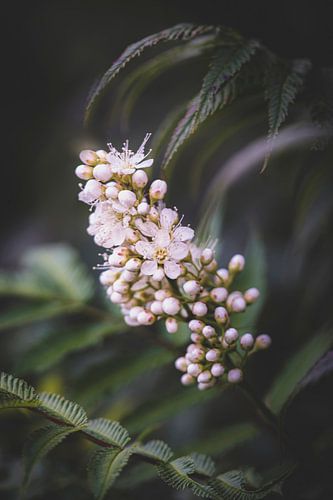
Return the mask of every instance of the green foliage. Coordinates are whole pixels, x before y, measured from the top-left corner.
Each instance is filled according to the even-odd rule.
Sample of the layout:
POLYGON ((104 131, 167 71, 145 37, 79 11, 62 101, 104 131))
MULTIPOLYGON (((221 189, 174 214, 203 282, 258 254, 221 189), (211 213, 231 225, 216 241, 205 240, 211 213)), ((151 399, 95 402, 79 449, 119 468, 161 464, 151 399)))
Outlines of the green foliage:
POLYGON ((273 383, 266 397, 267 403, 274 413, 279 413, 283 408, 298 391, 297 387, 298 385, 317 361, 322 357, 332 344, 332 338, 331 331, 324 331, 317 334, 307 341, 303 347, 296 352, 286 364, 273 383))
POLYGON ((166 463, 170 460, 173 455, 173 453, 167 444, 162 441, 158 440, 152 440, 142 445, 138 444, 136 450, 140 455, 145 456, 152 459, 166 463))
POLYGON ((85 429, 85 433, 89 435, 95 439, 102 441, 116 447, 123 448, 127 444, 130 439, 128 432, 117 422, 113 422, 107 419, 103 418, 98 418, 90 421, 85 429))
POLYGON ((44 393, 40 393, 38 397, 41 403, 40 406, 40 410, 47 414, 51 419, 59 420, 67 425, 71 425, 77 427, 82 427, 86 425, 87 421, 87 417, 85 411, 76 403, 67 400, 63 397, 59 395, 55 394, 48 393, 42 392, 44 393))

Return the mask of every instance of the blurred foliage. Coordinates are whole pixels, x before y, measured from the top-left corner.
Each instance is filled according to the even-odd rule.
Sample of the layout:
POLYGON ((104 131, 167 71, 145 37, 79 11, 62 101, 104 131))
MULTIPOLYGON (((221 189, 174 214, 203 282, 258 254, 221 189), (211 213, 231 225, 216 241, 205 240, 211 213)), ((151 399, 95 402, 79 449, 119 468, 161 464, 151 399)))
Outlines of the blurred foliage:
MULTIPOLYGON (((221 265, 233 251, 243 249, 248 261, 241 286, 257 285, 263 293, 259 303, 245 314, 239 327, 264 329, 274 337, 271 352, 249 363, 247 378, 279 417, 292 442, 292 452, 284 450, 236 390, 199 392, 181 387, 172 365, 183 341, 166 336, 159 326, 128 331, 116 308, 106 304, 88 269, 74 249, 66 244, 50 244, 24 250, 18 271, 4 271, 0 277, 0 292, 5 302, 0 316, 1 340, 0 361, 5 370, 33 381, 41 391, 61 393, 79 404, 55 395, 38 395, 30 386, 13 378, 2 375, 2 404, 8 410, 1 412, 0 489, 8 500, 16 498, 21 483, 29 481, 26 498, 90 498, 83 471, 91 445, 70 435, 77 432, 91 439, 111 440, 106 447, 97 446, 90 462, 89 482, 96 497, 101 498, 114 481, 117 498, 191 498, 186 496, 177 497, 155 482, 156 472, 167 484, 190 489, 192 495, 245 499, 276 495, 281 481, 294 472, 283 488, 286 498, 324 500, 333 497, 330 467, 333 408, 327 396, 331 390, 331 357, 324 356, 332 343, 332 310, 327 299, 333 292, 332 267, 332 144, 328 141, 332 123, 332 69, 319 67, 306 60, 280 58, 255 39, 249 40, 230 29, 182 24, 149 36, 127 48, 93 90, 88 109, 92 129, 94 120, 108 128, 112 120, 140 135, 151 97, 158 96, 158 129, 154 135, 155 173, 168 177, 170 197, 200 230, 201 240, 220 238, 217 247, 221 265), (26 410, 11 411, 7 407, 35 409, 50 421, 46 427, 36 428, 36 418, 26 419, 26 410), (267 478, 266 472, 291 454, 299 467, 288 466, 267 478), (166 440, 181 458, 164 458, 168 445, 145 439, 151 433, 166 440), (212 454, 221 473, 212 480, 212 461, 193 452, 212 454), (32 433, 25 448, 25 471, 18 459, 26 433, 32 433), (127 430, 114 422, 118 418, 137 439, 125 445, 127 430), (172 106, 166 96, 179 82, 172 106), (157 472, 150 463, 135 462, 154 456, 157 472), (172 44, 159 53, 159 42, 172 44), (261 177, 258 171, 269 162, 269 167, 261 177), (262 480, 253 470, 265 471, 262 480), (81 404, 94 419, 88 420, 81 404), (71 441, 57 446, 65 438, 71 441), (136 66, 134 57, 142 58, 136 66), (276 135, 284 123, 287 127, 276 135)), ((82 225, 77 219, 70 229, 82 225)))

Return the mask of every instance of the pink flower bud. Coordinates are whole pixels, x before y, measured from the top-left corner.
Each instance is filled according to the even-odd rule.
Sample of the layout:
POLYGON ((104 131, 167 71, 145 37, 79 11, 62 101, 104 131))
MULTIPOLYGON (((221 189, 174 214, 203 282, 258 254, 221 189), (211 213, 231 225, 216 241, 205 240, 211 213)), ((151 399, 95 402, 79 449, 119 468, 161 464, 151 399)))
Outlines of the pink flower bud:
POLYGON ((123 294, 128 292, 129 287, 128 283, 125 282, 120 279, 117 279, 113 284, 113 290, 118 293, 123 294))
POLYGON ((97 150, 96 153, 99 159, 106 162, 107 158, 108 153, 104 150, 97 150))
POLYGON ((237 368, 233 368, 235 369, 231 369, 228 373, 228 382, 231 383, 237 383, 241 382, 243 378, 243 371, 237 368))
POLYGON ((151 312, 147 311, 143 311, 138 314, 137 319, 138 323, 142 325, 150 325, 154 323, 156 319, 156 318, 151 312))
POLYGON ((196 343, 200 343, 202 339, 201 335, 197 333, 192 333, 190 336, 190 337, 192 341, 192 342, 196 343))
POLYGON ((135 203, 137 199, 135 193, 129 190, 120 190, 118 194, 118 199, 122 205, 123 205, 128 208, 132 208, 135 203))
POLYGON ((212 326, 208 325, 206 325, 202 330, 202 334, 203 334, 205 338, 209 339, 215 337, 216 335, 216 331, 212 326))
POLYGON ((142 263, 142 262, 140 259, 136 258, 132 258, 128 260, 125 265, 125 269, 129 271, 135 272, 140 270, 142 263))
POLYGON ((216 270, 218 265, 216 260, 214 259, 207 265, 205 265, 205 270, 210 273, 214 273, 216 270))
POLYGON ((203 382, 198 384, 198 388, 201 392, 201 390, 206 390, 214 386, 215 382, 215 380, 211 380, 210 382, 203 383, 203 382))
POLYGON ((246 333, 241 337, 240 342, 240 344, 243 349, 248 350, 252 348, 254 344, 254 339, 252 334, 250 333, 246 333))
POLYGON ((103 182, 107 182, 111 179, 112 175, 112 171, 110 165, 106 164, 99 164, 93 168, 93 174, 96 180, 103 182))
POLYGON ((205 248, 202 252, 200 258, 201 263, 205 265, 207 265, 212 261, 214 257, 214 253, 212 249, 208 248, 205 248))
POLYGON ((188 371, 187 370, 188 363, 185 357, 180 357, 175 360, 175 366, 177 370, 184 372, 188 371))
POLYGON ((105 193, 106 197, 110 199, 116 199, 118 198, 118 194, 120 190, 120 186, 116 183, 115 182, 112 182, 108 183, 105 193))
POLYGON ((164 197, 167 191, 167 184, 165 181, 161 180, 157 180, 153 181, 150 187, 149 192, 151 199, 156 200, 162 200, 164 197))
POLYGON ((225 370, 222 364, 218 363, 214 363, 211 368, 211 372, 214 377, 219 377, 223 375, 225 370))
POLYGON ((190 363, 187 368, 187 372, 191 375, 195 377, 199 377, 198 376, 202 371, 202 365, 201 365, 197 363, 190 363))
POLYGON ((257 337, 255 341, 255 347, 258 349, 266 349, 269 347, 270 347, 272 341, 270 336, 265 334, 262 334, 257 337))
POLYGON ((147 215, 149 213, 150 207, 148 203, 146 202, 140 202, 137 208, 138 214, 143 215, 147 215))
POLYGON ((88 180, 83 190, 79 193, 79 197, 80 201, 82 201, 86 203, 91 203, 98 199, 103 193, 103 188, 99 181, 94 180, 96 179, 91 179, 89 180, 88 180))
POLYGON ((159 212, 155 207, 151 207, 149 211, 149 219, 154 222, 158 222, 159 220, 159 212))
POLYGON ((210 295, 213 301, 217 303, 221 303, 225 301, 226 300, 228 296, 228 292, 226 288, 219 287, 217 288, 213 288, 210 293, 210 295))
POLYGON ((166 329, 168 333, 173 334, 177 332, 178 328, 178 323, 176 319, 171 317, 170 317, 166 319, 165 323, 166 329))
POLYGON ((227 310, 223 307, 220 306, 215 309, 214 314, 215 320, 220 324, 226 324, 229 318, 227 310))
POLYGON ((79 156, 82 162, 87 165, 94 166, 96 165, 99 159, 97 155, 94 151, 90 150, 82 150, 79 156))
POLYGON ((229 272, 227 269, 221 268, 216 271, 216 277, 218 278, 219 284, 223 284, 225 285, 228 283, 229 279, 229 272))
POLYGON ((163 313, 162 302, 158 301, 153 301, 150 306, 150 309, 152 313, 158 316, 162 315, 163 313))
POLYGON ((207 351, 206 356, 206 360, 212 362, 214 362, 218 360, 220 356, 220 353, 218 349, 211 349, 207 351))
POLYGON ((127 325, 131 326, 135 327, 133 326, 138 326, 139 324, 137 320, 136 319, 132 319, 129 315, 124 315, 124 320, 127 325))
POLYGON ((212 377, 212 376, 211 372, 208 370, 204 370, 206 371, 201 372, 198 377, 198 382, 201 383, 206 383, 210 381, 212 377))
POLYGON ((192 311, 195 316, 197 316, 202 317, 206 315, 208 311, 208 309, 207 305, 203 302, 197 301, 199 302, 194 303, 193 306, 192 311))
POLYGON ((183 288, 186 294, 190 296, 195 296, 199 293, 201 289, 201 285, 197 281, 193 280, 188 280, 190 281, 185 282, 183 286, 183 288))
POLYGON ((180 310, 181 306, 179 300, 173 297, 169 297, 165 299, 164 299, 162 304, 163 310, 165 313, 172 316, 178 314, 180 310))
POLYGON ((171 291, 169 290, 160 289, 162 290, 157 290, 154 295, 156 300, 161 301, 162 301, 166 298, 171 296, 171 291))
POLYGON ((201 333, 205 325, 202 321, 198 320, 191 320, 188 325, 191 331, 195 333, 201 333))
POLYGON ((231 303, 231 310, 234 312, 241 312, 245 311, 246 307, 246 303, 243 297, 239 296, 240 297, 236 297, 231 303))
POLYGON ((88 180, 92 178, 93 174, 93 170, 92 167, 85 165, 80 165, 75 169, 75 173, 77 177, 84 180, 88 180))
POLYGON ((138 314, 144 311, 144 308, 140 306, 134 306, 136 307, 132 307, 129 312, 129 316, 133 319, 137 319, 138 314))
POLYGON ((116 280, 119 273, 118 271, 116 272, 112 270, 107 270, 103 272, 102 272, 99 278, 100 281, 102 285, 111 285, 116 280))
POLYGON ((238 331, 234 328, 230 328, 226 330, 224 335, 224 339, 227 344, 230 345, 237 341, 237 340, 239 336, 238 331))
POLYGON ((116 304, 119 304, 127 300, 125 296, 124 298, 124 295, 118 292, 114 291, 113 291, 110 296, 111 303, 112 302, 116 304))
POLYGON ((142 170, 136 170, 136 171, 132 176, 132 183, 134 188, 142 189, 143 188, 147 185, 148 181, 148 177, 146 173, 142 170))
POLYGON ((202 361, 204 358, 205 354, 204 350, 199 347, 195 347, 187 354, 189 354, 189 358, 191 362, 196 363, 202 361))
POLYGON ((186 373, 182 375, 181 380, 182 385, 189 386, 187 385, 191 385, 195 382, 195 378, 190 375, 187 373, 186 373))
POLYGON ((137 273, 130 271, 129 272, 126 268, 122 273, 121 275, 121 279, 124 281, 128 283, 131 283, 136 280, 137 276, 137 273))
POLYGON ((254 303, 259 297, 260 293, 258 289, 256 288, 250 288, 244 293, 244 297, 247 303, 250 304, 254 303))
POLYGON ((235 273, 239 272, 243 270, 245 265, 245 259, 243 255, 237 254, 231 258, 231 259, 228 267, 230 272, 235 273))

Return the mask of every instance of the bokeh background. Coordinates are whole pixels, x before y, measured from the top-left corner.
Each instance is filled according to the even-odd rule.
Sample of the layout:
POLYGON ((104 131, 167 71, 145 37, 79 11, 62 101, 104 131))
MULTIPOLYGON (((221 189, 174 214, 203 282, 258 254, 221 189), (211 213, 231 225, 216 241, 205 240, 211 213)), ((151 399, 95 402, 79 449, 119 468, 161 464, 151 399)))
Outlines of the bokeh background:
MULTIPOLYGON (((37 244, 55 242, 66 242, 74 246, 90 269, 96 264, 98 251, 85 232, 87 210, 77 202, 77 182, 72 172, 78 163, 78 152, 85 147, 100 148, 111 139, 116 146, 129 136, 137 145, 147 130, 154 132, 171 106, 191 97, 198 89, 202 67, 179 68, 160 79, 144 93, 132 118, 125 124, 110 114, 117 82, 106 97, 88 128, 83 128, 83 114, 88 95, 94 83, 128 44, 166 27, 185 21, 206 24, 222 24, 239 30, 243 35, 259 39, 274 52, 285 58, 308 57, 316 68, 333 66, 331 14, 330 2, 294 2, 186 1, 143 0, 139 1, 102 1, 12 2, 6 6, 2 21, 3 47, 2 142, 1 237, 0 268, 15 269, 24 250, 37 244)), ((273 159, 265 175, 259 175, 260 165, 251 170, 227 191, 223 211, 222 263, 234 252, 245 250, 249 233, 255 230, 263 240, 267 259, 268 293, 258 326, 272 335, 274 348, 249 368, 249 374, 259 393, 264 393, 283 360, 303 342, 332 323, 333 194, 332 145, 321 151, 312 151, 309 144, 273 159)), ((191 223, 198 224, 205 183, 234 153, 265 133, 263 122, 254 125, 249 122, 249 127, 234 135, 212 158, 210 164, 199 178, 195 189, 190 187, 191 164, 203 155, 211 134, 203 132, 179 158, 170 179, 170 200, 177 205, 191 223)), ((188 410, 177 415, 162 430, 170 442, 186 449, 187 443, 199 440, 211 430, 253 415, 246 401, 232 391, 221 401, 207 403, 206 412, 188 410)), ((332 380, 326 376, 321 385, 306 391, 290 411, 288 424, 300 447, 308 436, 320 437, 321 430, 328 431, 332 417, 332 380)), ((69 482, 83 464, 75 465, 77 447, 70 452, 64 447, 49 464, 45 473, 47 478, 53 466, 58 479, 64 474, 64 486, 55 480, 48 492, 41 480, 30 498, 57 498, 61 494, 65 498, 89 498, 84 489, 69 482), (58 459, 68 460, 75 473, 67 477, 58 459)), ((328 478, 331 453, 327 449, 314 469, 306 491, 301 490, 302 475, 291 481, 287 495, 291 499, 329 499, 333 493, 328 478)), ((220 459, 223 469, 240 463, 263 466, 275 458, 277 450, 269 435, 220 459)), ((17 417, 5 421, 0 433, 2 440, 1 461, 11 464, 11 471, 21 470, 17 460, 29 424, 17 417)), ((10 331, 1 342, 0 366, 12 373, 14 365, 12 343, 21 339, 20 334, 10 331)), ((138 498, 191 498, 190 493, 180 496, 156 481, 152 486, 140 486, 138 498)), ((158 387, 169 384, 160 377, 150 384, 134 385, 128 397, 144 389, 146 405, 158 387)), ((45 376, 55 379, 63 392, 70 391, 71 377, 61 368, 45 376)), ((254 112, 250 106, 235 108, 236 116, 254 112)), ((132 348, 128 337, 116 347, 127 352, 132 348)), ((101 350, 113 350, 113 343, 94 348, 97 360, 101 350)), ((117 492, 115 498, 134 498, 135 493, 117 492)), ((229 113, 222 126, 233 127, 233 114, 229 113)), ((15 487, 5 491, 3 498, 15 498, 15 487)), ((175 383, 177 375, 171 371, 169 375, 175 383)))

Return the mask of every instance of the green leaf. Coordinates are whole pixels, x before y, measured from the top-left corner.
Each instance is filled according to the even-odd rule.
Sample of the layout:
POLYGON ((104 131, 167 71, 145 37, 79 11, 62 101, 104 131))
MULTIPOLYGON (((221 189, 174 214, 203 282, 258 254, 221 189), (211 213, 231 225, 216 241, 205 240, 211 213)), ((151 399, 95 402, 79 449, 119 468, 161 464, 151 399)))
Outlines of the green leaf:
POLYGON ((128 462, 134 448, 130 447, 122 450, 116 449, 109 449, 98 450, 91 458, 88 468, 89 480, 90 486, 95 498, 98 500, 102 500, 107 492, 128 462))
POLYGON ((0 330, 5 330, 11 328, 15 328, 35 322, 47 320, 57 316, 72 313, 78 310, 80 306, 77 304, 73 304, 61 302, 46 302, 48 303, 31 304, 26 306, 13 308, 9 311, 0 315, 0 330))
POLYGON ((195 495, 205 498, 215 498, 212 495, 212 490, 210 487, 200 483, 188 476, 195 473, 195 465, 193 459, 188 456, 175 459, 171 462, 158 465, 156 468, 158 473, 162 480, 172 487, 178 490, 183 490, 187 488, 191 489, 195 495))
POLYGON ((43 288, 47 287, 51 291, 60 298, 81 302, 87 301, 93 295, 93 281, 85 266, 81 262, 77 253, 72 247, 64 244, 53 244, 38 247, 31 249, 24 255, 23 262, 27 269, 37 277, 43 288))
POLYGON ((151 458, 157 461, 160 461, 165 463, 169 461, 173 455, 173 453, 169 446, 165 442, 158 440, 151 440, 143 445, 139 444, 135 449, 135 453, 146 457, 151 458))
POLYGON ((126 429, 123 428, 118 422, 109 420, 104 418, 98 418, 93 420, 89 420, 88 424, 84 430, 85 434, 87 434, 97 440, 105 442, 115 447, 124 448, 129 441, 130 441, 130 437, 126 429))
POLYGON ((332 344, 332 336, 331 332, 324 331, 315 335, 289 359, 273 383, 266 397, 266 402, 273 412, 279 413, 292 395, 297 386, 308 372, 315 364, 329 349, 332 344))
POLYGON ((33 408, 39 406, 39 401, 35 389, 22 379, 16 378, 14 376, 1 372, 0 375, 0 409, 19 408, 33 408))
POLYGON ((113 79, 119 72, 123 68, 134 58, 140 55, 145 49, 153 46, 163 41, 184 40, 189 40, 214 29, 210 26, 200 26, 188 23, 182 23, 149 36, 128 46, 120 56, 107 71, 103 76, 89 98, 86 110, 85 120, 87 121, 96 102, 99 97, 105 90, 113 79))
POLYGON ((281 494, 281 486, 286 479, 291 475, 295 468, 295 465, 288 464, 279 468, 279 473, 275 472, 275 476, 258 488, 255 488, 247 482, 243 472, 236 470, 230 471, 220 475, 215 478, 210 480, 209 484, 218 496, 218 498, 223 498, 223 500, 258 500, 265 497, 273 492, 281 494))
POLYGON ((24 481, 24 485, 28 484, 32 470, 36 463, 39 461, 48 453, 65 439, 70 434, 78 430, 77 429, 70 427, 52 424, 38 429, 31 434, 25 446, 23 454, 25 466, 24 481))
POLYGON ((268 149, 262 170, 266 169, 272 151, 274 139, 275 139, 281 126, 287 117, 290 105, 294 102, 297 95, 302 88, 305 76, 311 68, 311 63, 307 60, 295 60, 289 65, 281 65, 281 63, 277 63, 273 66, 269 66, 266 81, 265 97, 268 102, 268 121, 269 125, 268 136, 268 149))
POLYGON ((191 454, 191 458, 193 459, 195 468, 195 472, 199 474, 204 476, 211 477, 214 475, 215 471, 215 464, 214 462, 209 456, 195 452, 191 454))
POLYGON ((61 361, 64 357, 73 352, 100 343, 103 338, 114 333, 119 333, 123 331, 127 328, 124 322, 110 322, 101 323, 79 328, 72 330, 57 331, 47 335, 37 344, 32 346, 17 363, 17 369, 19 373, 36 372, 41 372, 48 369, 61 361))
POLYGON ((259 289, 260 293, 259 299, 253 304, 248 307, 244 313, 238 314, 234 314, 232 317, 232 323, 234 327, 241 330, 254 328, 262 309, 265 299, 267 287, 266 272, 266 257, 263 242, 255 233, 251 238, 246 248, 245 255, 246 264, 244 270, 238 275, 233 284, 233 289, 244 291, 249 288, 255 287, 259 289))
POLYGON ((253 40, 249 40, 228 49, 223 48, 217 52, 213 59, 209 70, 204 79, 200 92, 192 99, 184 116, 178 124, 171 138, 166 151, 163 162, 163 169, 167 166, 175 153, 183 143, 187 140, 190 135, 194 133, 200 124, 219 109, 232 101, 235 96, 236 90, 236 78, 243 65, 248 62, 259 46, 259 43, 253 40))
POLYGON ((82 428, 87 424, 87 416, 83 408, 76 403, 67 400, 63 397, 57 394, 41 392, 38 396, 40 403, 40 409, 50 417, 64 424, 82 428))
POLYGON ((23 271, 14 273, 2 272, 0 274, 0 296, 15 296, 28 299, 39 299, 43 300, 48 299, 54 299, 54 293, 46 286, 39 282, 35 274, 29 271, 23 271))

